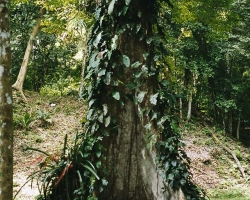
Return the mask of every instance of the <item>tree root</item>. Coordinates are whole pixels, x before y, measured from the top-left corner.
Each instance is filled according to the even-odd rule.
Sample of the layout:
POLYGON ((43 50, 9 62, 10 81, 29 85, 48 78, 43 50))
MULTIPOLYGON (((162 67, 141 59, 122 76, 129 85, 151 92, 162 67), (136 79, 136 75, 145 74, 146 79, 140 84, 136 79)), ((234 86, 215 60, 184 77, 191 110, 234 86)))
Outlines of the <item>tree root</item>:
POLYGON ((13 89, 20 93, 22 97, 25 101, 26 103, 28 101, 24 94, 22 89, 20 89, 14 85, 12 85, 12 89, 13 89))

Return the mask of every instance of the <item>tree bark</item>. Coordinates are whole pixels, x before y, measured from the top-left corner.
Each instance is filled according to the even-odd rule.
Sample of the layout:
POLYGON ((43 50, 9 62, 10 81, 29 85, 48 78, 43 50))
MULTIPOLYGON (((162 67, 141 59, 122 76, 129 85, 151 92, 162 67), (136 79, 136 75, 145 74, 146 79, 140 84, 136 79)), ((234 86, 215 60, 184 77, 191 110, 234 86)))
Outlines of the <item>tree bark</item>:
POLYGON ((25 53, 21 67, 16 81, 12 86, 15 89, 19 91, 25 100, 27 100, 23 92, 23 86, 26 74, 27 74, 28 65, 30 58, 31 52, 33 47, 33 43, 37 35, 38 34, 41 27, 41 20, 43 13, 43 8, 41 8, 40 12, 40 16, 37 20, 35 26, 34 26, 29 39, 25 53))
MULTIPOLYGON (((158 172, 155 160, 156 153, 154 149, 150 150, 147 146, 146 137, 146 132, 143 121, 139 117, 138 106, 129 100, 123 100, 124 105, 122 108, 118 102, 112 101, 105 102, 109 108, 112 108, 112 116, 116 116, 118 128, 118 133, 112 132, 109 137, 105 138, 103 142, 104 147, 107 149, 106 158, 107 158, 104 164, 105 168, 107 168, 109 172, 107 179, 109 183, 102 193, 98 194, 98 199, 103 200, 153 200, 166 200, 185 199, 180 191, 174 192, 170 189, 164 193, 162 189, 164 186, 164 182, 159 171, 158 172)), ((145 46, 144 42, 139 42, 135 39, 130 37, 127 35, 123 35, 121 46, 123 46, 123 53, 129 56, 131 60, 131 63, 138 61, 143 62, 143 58, 140 57, 145 50, 145 46)), ((120 77, 123 83, 129 83, 132 72, 131 69, 125 69, 123 77, 120 77)), ((119 93, 135 95, 135 91, 127 88, 119 88, 119 93)))
POLYGON ((11 78, 11 71, 10 66, 11 66, 10 35, 8 15, 8 7, 7 9, 8 0, 0 0, 0 27, 1 31, 0 36, 0 200, 11 200, 13 197, 13 135, 13 122, 12 101, 11 78))

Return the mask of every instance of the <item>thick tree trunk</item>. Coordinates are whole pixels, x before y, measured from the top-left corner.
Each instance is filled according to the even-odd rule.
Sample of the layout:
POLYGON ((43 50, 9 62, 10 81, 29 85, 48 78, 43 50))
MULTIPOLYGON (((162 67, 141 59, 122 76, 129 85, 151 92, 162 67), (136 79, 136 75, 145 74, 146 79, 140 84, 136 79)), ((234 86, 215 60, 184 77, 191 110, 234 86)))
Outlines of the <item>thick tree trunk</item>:
MULTIPOLYGON (((137 90, 143 91, 147 91, 147 98, 151 94, 154 89, 157 89, 154 83, 157 82, 156 77, 149 77, 141 88, 133 89, 124 86, 129 83, 133 83, 134 79, 133 75, 136 71, 130 67, 124 67, 122 73, 118 70, 113 71, 113 76, 117 77, 121 84, 115 88, 120 94, 124 106, 114 99, 107 98, 107 94, 112 93, 115 87, 106 86, 102 93, 103 104, 107 104, 109 109, 110 115, 115 117, 118 129, 110 132, 110 136, 103 139, 103 146, 107 149, 106 154, 106 159, 103 164, 105 169, 109 172, 105 177, 108 181, 107 187, 105 187, 103 192, 97 195, 99 200, 176 200, 185 199, 181 191, 177 191, 173 192, 170 188, 165 193, 163 190, 165 184, 155 162, 156 154, 155 149, 149 149, 146 142, 147 138, 146 130, 144 126, 148 123, 146 117, 140 117, 138 105, 125 97, 125 95, 136 96, 137 90)), ((129 57, 131 64, 138 61, 148 66, 148 70, 151 71, 143 57, 143 53, 148 52, 148 46, 145 39, 141 40, 128 32, 123 33, 118 40, 121 53, 129 57)), ((145 5, 143 1, 136 1, 132 1, 130 6, 134 6, 133 9, 135 11, 143 8, 145 5)), ((149 35, 151 32, 151 27, 144 24, 141 25, 146 29, 149 35)), ((129 16, 137 15, 136 11, 129 16)), ((145 107, 149 106, 146 100, 145 107)))
MULTIPOLYGON (((159 171, 157 169, 155 158, 156 154, 154 150, 148 148, 146 140, 146 131, 144 127, 144 124, 139 117, 138 106, 129 100, 123 100, 124 106, 121 107, 119 103, 114 101, 106 102, 109 108, 112 108, 112 116, 117 116, 118 133, 112 132, 109 137, 104 140, 104 146, 107 150, 106 159, 104 166, 108 169, 109 173, 107 179, 109 183, 106 189, 105 188, 103 193, 99 194, 98 199, 103 200, 160 200, 185 199, 180 191, 176 192, 171 191, 170 189, 164 193, 162 189, 164 186, 164 182, 159 171)), ((138 61, 138 59, 142 60, 138 55, 145 50, 142 42, 138 42, 129 37, 123 40, 123 45, 128 44, 123 53, 130 56, 132 62, 138 61)), ((126 69, 122 78, 122 82, 128 83, 132 73, 131 69, 126 69)), ((120 88, 120 93, 134 95, 135 91, 123 88, 120 88)))
POLYGON ((7 6, 8 2, 7 0, 0 0, 1 7, 0 12, 0 27, 1 31, 0 44, 0 200, 11 200, 13 197, 13 136, 13 127, 12 104, 11 76, 10 61, 11 57, 10 46, 10 34, 8 16, 8 10, 7 6))
POLYGON ((25 78, 25 77, 27 73, 28 65, 31 53, 33 47, 33 43, 35 39, 35 38, 39 32, 41 25, 41 20, 43 13, 43 8, 41 8, 40 12, 40 16, 37 20, 35 26, 34 26, 32 31, 30 35, 30 39, 29 39, 25 53, 21 67, 16 81, 12 86, 12 87, 20 92, 25 100, 27 100, 26 99, 23 93, 23 85, 25 78))

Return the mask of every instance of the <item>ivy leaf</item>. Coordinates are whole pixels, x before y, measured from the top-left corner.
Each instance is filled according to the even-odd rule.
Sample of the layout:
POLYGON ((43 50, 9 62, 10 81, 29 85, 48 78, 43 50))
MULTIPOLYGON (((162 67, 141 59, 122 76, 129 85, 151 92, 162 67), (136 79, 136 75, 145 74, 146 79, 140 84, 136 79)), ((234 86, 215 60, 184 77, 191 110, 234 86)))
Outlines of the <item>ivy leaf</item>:
POLYGON ((108 60, 110 60, 112 55, 112 51, 108 51, 107 56, 108 54, 108 60))
POLYGON ((142 73, 142 71, 139 71, 135 73, 135 78, 137 78, 137 79, 141 77, 142 73))
POLYGON ((137 15, 140 19, 142 15, 142 12, 140 10, 137 15))
POLYGON ((181 179, 180 182, 180 183, 183 187, 186 183, 186 180, 185 179, 181 179))
POLYGON ((108 117, 104 119, 104 123, 105 127, 106 127, 110 124, 111 118, 109 115, 108 117))
POLYGON ((99 152, 96 152, 96 156, 99 158, 101 155, 101 151, 97 151, 99 152))
POLYGON ((93 135, 94 132, 98 130, 99 126, 97 123, 94 123, 91 128, 91 132, 93 135))
POLYGON ((107 115, 108 111, 108 107, 107 104, 103 104, 102 107, 103 105, 103 112, 104 116, 107 115))
POLYGON ((144 126, 148 132, 149 131, 151 130, 151 126, 153 126, 149 123, 144 126))
POLYGON ((89 107, 91 107, 96 100, 97 99, 92 99, 89 103, 89 107))
MULTIPOLYGON (((169 168, 169 162, 165 162, 164 167, 164 168, 166 172, 169 168)), ((163 155, 162 160, 165 160, 165 156, 164 157, 163 155)))
POLYGON ((140 91, 137 97, 138 102, 141 103, 143 100, 145 96, 145 94, 148 92, 140 91))
POLYGON ((131 0, 125 0, 125 4, 128 6, 130 4, 131 0))
POLYGON ((102 179, 102 184, 103 186, 107 186, 108 185, 108 181, 104 179, 102 179))
POLYGON ((161 55, 158 54, 154 56, 154 61, 158 61, 159 59, 160 57, 161 59, 161 55))
POLYGON ((148 69, 144 64, 141 69, 143 74, 146 76, 148 75, 148 69))
POLYGON ((100 63, 100 59, 95 59, 97 60, 92 61, 94 62, 90 61, 90 63, 89 63, 92 68, 94 68, 94 69, 98 67, 100 63))
POLYGON ((123 9, 122 13, 124 17, 126 15, 128 8, 128 6, 125 6, 123 9))
POLYGON ((130 66, 130 60, 128 56, 124 55, 122 55, 122 61, 125 66, 128 67, 130 66))
POLYGON ((141 28, 141 24, 137 24, 136 29, 136 33, 138 33, 141 28))
POLYGON ((98 75, 99 77, 105 75, 106 71, 106 69, 101 69, 98 73, 98 75))
POLYGON ((102 30, 97 36, 94 42, 93 41, 93 45, 97 48, 98 45, 101 39, 102 35, 102 30))
POLYGON ((116 100, 120 100, 120 93, 116 91, 112 93, 112 95, 116 100))
POLYGON ((90 58, 90 62, 94 62, 96 59, 97 54, 98 56, 99 51, 94 51, 90 58))
POLYGON ((109 85, 111 81, 111 72, 107 72, 105 77, 103 81, 106 85, 109 85))
POLYGON ((130 89, 134 89, 137 88, 137 85, 133 83, 129 83, 125 85, 130 89))
POLYGON ((138 61, 136 62, 131 65, 131 68, 137 68, 142 64, 138 61))
POLYGON ((157 119, 157 113, 154 113, 151 119, 152 120, 157 119))
POLYGON ((177 164, 177 162, 178 161, 175 160, 171 161, 172 166, 174 166, 174 168, 177 164))
POLYGON ((111 15, 112 11, 113 13, 114 5, 116 0, 112 0, 109 5, 108 10, 108 14, 111 15))
POLYGON ((151 104, 156 105, 157 101, 158 93, 157 93, 153 95, 150 95, 150 100, 151 104))
POLYGON ((174 173, 173 175, 172 173, 168 175, 168 179, 171 180, 175 179, 174 178, 174 173))
POLYGON ((145 61, 146 60, 149 54, 150 53, 143 53, 143 57, 145 61))
POLYGON ((91 117, 93 113, 94 109, 90 109, 88 112, 87 116, 87 120, 89 120, 91 117))
POLYGON ((146 44, 150 44, 152 42, 153 38, 152 37, 148 37, 150 38, 147 38, 146 42, 148 43, 146 44))
POLYGON ((98 121, 101 123, 103 123, 103 113, 101 113, 98 118, 98 121))
POLYGON ((112 38, 111 49, 113 50, 117 49, 117 45, 116 42, 118 38, 118 36, 116 35, 112 38))

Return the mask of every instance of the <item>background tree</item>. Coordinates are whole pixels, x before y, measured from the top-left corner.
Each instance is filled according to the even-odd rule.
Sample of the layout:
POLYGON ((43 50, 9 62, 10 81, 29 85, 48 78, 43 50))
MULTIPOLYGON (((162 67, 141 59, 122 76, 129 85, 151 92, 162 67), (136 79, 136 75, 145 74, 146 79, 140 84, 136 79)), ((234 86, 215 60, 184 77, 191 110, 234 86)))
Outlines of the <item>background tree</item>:
POLYGON ((39 32, 41 27, 41 22, 43 15, 43 8, 40 9, 38 20, 37 18, 36 23, 30 35, 30 37, 27 46, 24 56, 22 64, 16 81, 13 85, 12 87, 16 89, 21 93, 24 98, 25 99, 26 99, 23 93, 23 85, 27 71, 29 61, 33 46, 33 42, 35 41, 35 38, 39 32))
POLYGON ((0 44, 0 200, 12 199, 13 195, 13 129, 12 106, 12 100, 11 79, 10 58, 11 60, 10 43, 10 34, 8 14, 8 0, 2 0, 0 3, 0 27, 1 31, 0 44))
POLYGON ((16 80, 13 86, 17 86, 16 82, 20 82, 20 87, 25 78, 25 82, 23 83, 24 89, 47 92, 50 87, 54 93, 66 94, 78 89, 77 85, 80 79, 79 75, 81 70, 81 59, 83 50, 86 48, 86 30, 91 22, 91 18, 87 16, 81 9, 85 2, 66 1, 62 2, 54 1, 48 1, 44 2, 40 1, 17 1, 12 1, 10 13, 11 17, 11 26, 14 27, 12 31, 13 36, 11 41, 14 60, 13 58, 13 79, 16 80), (29 62, 25 62, 29 68, 27 75, 17 77, 17 74, 24 74, 20 68, 20 66, 23 60, 28 61, 29 62), (23 57, 27 44, 33 44, 28 46, 30 58, 25 60, 23 57), (32 40, 29 37, 30 33, 35 30, 39 30, 37 25, 40 25, 40 30, 32 40), (40 17, 39 12, 43 11, 42 20, 40 17), (19 77, 23 77, 21 82, 19 77), (80 42, 76 38, 82 40, 80 42))

